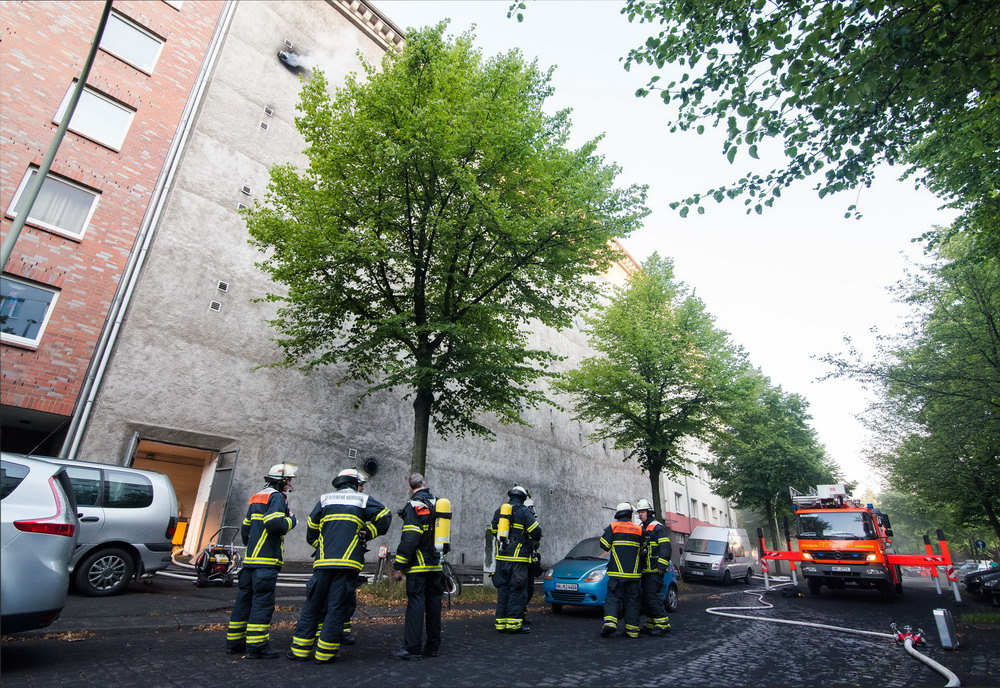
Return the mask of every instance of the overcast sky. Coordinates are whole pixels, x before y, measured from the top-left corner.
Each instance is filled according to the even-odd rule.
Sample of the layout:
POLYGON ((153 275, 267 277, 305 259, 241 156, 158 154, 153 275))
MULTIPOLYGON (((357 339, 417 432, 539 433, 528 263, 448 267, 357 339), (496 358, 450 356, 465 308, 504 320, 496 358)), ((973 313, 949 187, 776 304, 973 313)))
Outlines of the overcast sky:
POLYGON ((505 17, 509 2, 467 1, 382 0, 376 3, 401 28, 420 26, 451 18, 450 33, 460 33, 476 23, 477 43, 487 55, 516 48, 545 67, 556 66, 551 109, 573 108, 574 146, 604 133, 600 153, 623 168, 620 182, 648 184, 651 213, 640 230, 622 243, 640 262, 654 252, 673 258, 678 278, 695 288, 720 326, 749 351, 751 362, 787 391, 798 393, 809 400, 813 426, 830 455, 841 465, 847 478, 875 486, 861 458, 868 438, 857 418, 868 405, 860 386, 846 381, 816 381, 828 368, 812 357, 842 351, 845 334, 871 350, 870 327, 892 332, 905 311, 892 301, 885 288, 902 278, 907 259, 920 260, 921 248, 909 240, 937 224, 948 224, 950 217, 938 211, 939 201, 925 191, 914 191, 912 183, 896 181, 901 170, 886 168, 872 187, 819 200, 809 183, 792 188, 761 216, 744 214, 742 200, 710 204, 705 215, 682 218, 667 203, 740 178, 756 163, 760 172, 783 164, 779 157, 768 159, 761 145, 761 164, 741 155, 731 166, 722 154, 723 131, 671 134, 666 124, 671 111, 657 98, 637 99, 634 94, 652 71, 625 72, 619 59, 655 30, 649 25, 630 24, 619 12, 622 1, 539 0, 528 3, 523 24, 505 17), (864 216, 860 221, 843 218, 848 205, 857 203, 864 216))

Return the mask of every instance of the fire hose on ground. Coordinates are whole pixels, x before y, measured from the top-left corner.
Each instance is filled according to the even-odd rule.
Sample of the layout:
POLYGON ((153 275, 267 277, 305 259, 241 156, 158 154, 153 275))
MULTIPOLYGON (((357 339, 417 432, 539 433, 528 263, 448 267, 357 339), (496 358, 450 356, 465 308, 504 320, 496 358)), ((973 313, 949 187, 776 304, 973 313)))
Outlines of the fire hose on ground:
POLYGON ((889 633, 861 630, 825 624, 732 613, 728 610, 765 609, 772 609, 773 605, 763 601, 763 594, 751 591, 742 591, 756 596, 763 607, 715 607, 705 610, 710 614, 726 617, 808 627, 893 640, 902 644, 906 652, 949 680, 945 688, 953 688, 961 685, 958 676, 942 665, 916 650, 913 644, 923 644, 920 633, 914 634, 907 631, 903 632, 889 633))

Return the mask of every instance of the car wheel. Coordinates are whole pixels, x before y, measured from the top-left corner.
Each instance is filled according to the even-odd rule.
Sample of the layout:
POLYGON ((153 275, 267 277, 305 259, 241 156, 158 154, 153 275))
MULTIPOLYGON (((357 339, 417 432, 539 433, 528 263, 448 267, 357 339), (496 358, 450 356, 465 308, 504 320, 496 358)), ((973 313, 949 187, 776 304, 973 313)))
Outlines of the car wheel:
POLYGON ((748 567, 747 572, 743 581, 747 584, 751 584, 753 575, 753 569, 748 567))
POLYGON ((672 613, 676 612, 678 608, 678 593, 676 585, 671 584, 668 588, 664 602, 664 606, 667 612, 672 613))
POLYGON ((74 572, 74 581, 79 592, 86 596, 112 596, 122 592, 134 575, 135 565, 130 554, 120 548, 110 548, 93 552, 80 561, 74 572))
POLYGON ((732 581, 732 577, 730 571, 726 570, 724 573, 722 580, 722 585, 727 586, 731 585, 732 581))
POLYGON ((561 614, 563 610, 563 606, 562 604, 552 603, 551 606, 552 612, 555 614, 561 614))
POLYGON ((822 582, 817 578, 807 578, 807 584, 810 594, 814 596, 819 596, 821 593, 822 582))

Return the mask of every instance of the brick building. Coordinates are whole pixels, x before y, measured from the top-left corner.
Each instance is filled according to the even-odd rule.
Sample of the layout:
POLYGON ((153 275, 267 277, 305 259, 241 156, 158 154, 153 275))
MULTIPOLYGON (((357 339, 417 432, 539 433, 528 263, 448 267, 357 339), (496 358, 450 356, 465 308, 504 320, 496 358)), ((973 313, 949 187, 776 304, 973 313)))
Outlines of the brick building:
MULTIPOLYGON (((3 272, 0 323, 0 405, 4 449, 58 451, 119 290, 144 231, 150 230, 150 213, 194 89, 201 75, 224 3, 176 0, 135 1, 117 0, 113 8, 85 88, 44 185, 3 272)), ((6 2, 3 6, 5 33, 0 49, 0 141, 0 204, 4 236, 9 231, 30 177, 36 175, 92 43, 104 5, 98 2, 6 2)))

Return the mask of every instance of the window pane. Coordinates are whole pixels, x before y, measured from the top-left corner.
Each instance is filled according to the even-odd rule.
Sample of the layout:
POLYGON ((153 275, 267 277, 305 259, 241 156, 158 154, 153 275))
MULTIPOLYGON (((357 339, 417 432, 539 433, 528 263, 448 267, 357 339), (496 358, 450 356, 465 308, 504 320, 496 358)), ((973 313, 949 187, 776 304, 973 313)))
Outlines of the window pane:
POLYGON ((2 461, 0 464, 0 499, 7 498, 29 473, 29 469, 25 466, 7 461, 2 461))
POLYGON ((160 50, 161 42, 118 15, 112 13, 110 17, 101 41, 101 47, 147 72, 152 72, 160 50))
MULTIPOLYGON (((47 176, 32 208, 29 218, 37 223, 63 230, 78 236, 82 234, 88 220, 92 207, 98 195, 52 177, 47 176)), ((23 190, 19 196, 14 212, 16 214, 22 211, 26 200, 23 190)), ((32 170, 28 181, 23 188, 24 190, 38 174, 38 170, 32 170)))
POLYGON ((116 471, 108 471, 108 480, 107 484, 108 494, 105 507, 120 508, 143 508, 152 504, 153 496, 153 489, 151 483, 144 476, 116 471))
MULTIPOLYGON (((85 88, 73 114, 69 127, 76 132, 117 149, 124 139, 132 120, 133 111, 116 104, 85 88)), ((61 121, 71 93, 72 87, 64 99, 55 119, 61 121)))
POLYGON ((55 296, 54 292, 9 279, 3 278, 0 282, 0 332, 18 337, 34 340, 38 337, 47 312, 55 296))
POLYGON ((69 477, 78 506, 97 506, 100 502, 100 493, 102 483, 100 469, 77 467, 67 467, 66 471, 69 477))

